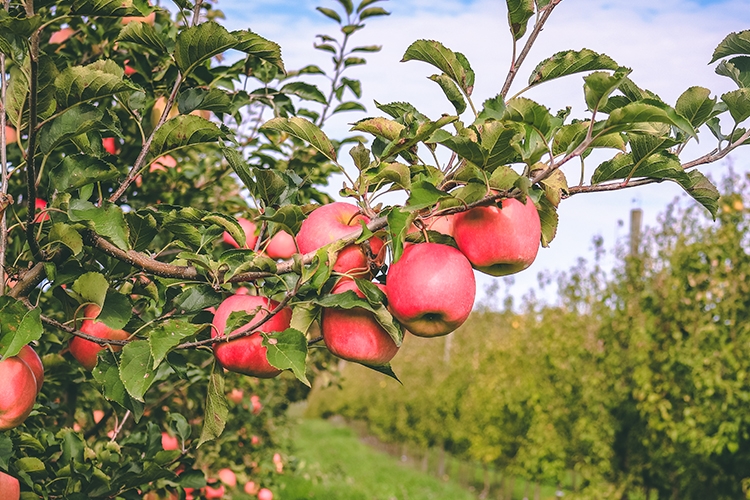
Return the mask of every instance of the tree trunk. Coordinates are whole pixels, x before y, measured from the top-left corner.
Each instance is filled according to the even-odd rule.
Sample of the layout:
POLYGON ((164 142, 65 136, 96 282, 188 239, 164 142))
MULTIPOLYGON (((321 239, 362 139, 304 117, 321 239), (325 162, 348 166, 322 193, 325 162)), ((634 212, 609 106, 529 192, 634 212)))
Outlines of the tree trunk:
POLYGON ((424 451, 421 463, 421 467, 423 472, 427 473, 429 468, 429 449, 424 450, 424 451))
POLYGON ((479 499, 484 499, 488 498, 490 492, 491 480, 490 471, 487 464, 483 464, 483 473, 484 485, 482 490, 479 495, 479 499))

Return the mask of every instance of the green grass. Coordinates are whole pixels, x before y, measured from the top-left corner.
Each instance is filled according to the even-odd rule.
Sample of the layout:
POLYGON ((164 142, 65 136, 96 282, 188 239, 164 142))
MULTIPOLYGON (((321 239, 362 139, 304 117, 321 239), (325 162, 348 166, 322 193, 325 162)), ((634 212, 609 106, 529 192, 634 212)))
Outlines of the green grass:
POLYGON ((474 496, 452 481, 442 481, 402 464, 389 455, 377 451, 360 442, 355 433, 347 427, 320 420, 301 420, 296 432, 295 441, 297 462, 297 475, 284 477, 279 491, 278 500, 300 500, 304 499, 327 500, 472 500, 474 496))

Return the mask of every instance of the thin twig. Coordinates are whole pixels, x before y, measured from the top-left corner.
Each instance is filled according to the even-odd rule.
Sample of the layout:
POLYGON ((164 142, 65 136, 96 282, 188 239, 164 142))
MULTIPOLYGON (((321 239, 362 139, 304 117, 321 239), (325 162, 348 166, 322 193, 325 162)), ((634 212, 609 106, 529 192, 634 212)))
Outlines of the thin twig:
POLYGON ((542 30, 543 26, 551 14, 553 9, 563 0, 552 0, 543 10, 542 14, 538 19, 533 28, 523 48, 510 69, 500 94, 504 97, 506 96, 518 71, 523 63, 531 48, 542 30))
MULTIPOLYGON (((6 75, 6 57, 4 53, 0 53, 0 184, 1 182, 0 190, 1 198, 5 199, 8 192, 8 176, 7 154, 6 115, 7 86, 6 75)), ((6 284, 5 261, 7 242, 7 220, 5 210, 0 215, 0 295, 4 295, 6 284)), ((9 11, 9 0, 5 0, 4 5, 4 10, 9 11)))

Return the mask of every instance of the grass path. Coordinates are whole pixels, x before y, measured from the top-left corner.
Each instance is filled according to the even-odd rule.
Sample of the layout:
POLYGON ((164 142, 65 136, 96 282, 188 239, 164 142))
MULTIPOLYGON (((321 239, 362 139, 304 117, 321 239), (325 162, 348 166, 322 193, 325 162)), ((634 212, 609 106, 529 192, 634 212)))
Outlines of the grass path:
POLYGON ((286 476, 278 494, 278 500, 471 500, 476 498, 454 482, 445 482, 401 464, 391 456, 372 449, 361 442, 351 429, 321 420, 301 420, 295 437, 298 473, 296 477, 286 476))

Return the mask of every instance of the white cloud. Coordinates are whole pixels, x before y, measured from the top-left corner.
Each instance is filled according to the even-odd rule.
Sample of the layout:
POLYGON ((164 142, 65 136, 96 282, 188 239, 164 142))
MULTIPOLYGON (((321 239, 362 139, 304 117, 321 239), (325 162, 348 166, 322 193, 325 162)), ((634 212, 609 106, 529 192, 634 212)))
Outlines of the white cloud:
MULTIPOLYGON (((608 54, 620 64, 634 69, 631 78, 638 84, 655 92, 672 104, 683 90, 694 85, 707 87, 717 95, 735 88, 732 81, 714 74, 714 65, 707 65, 716 45, 730 32, 750 28, 750 2, 733 0, 702 6, 697 2, 682 0, 565 0, 557 7, 519 74, 511 92, 521 89, 537 62, 560 50, 587 48, 608 54)), ((391 17, 366 20, 367 27, 353 38, 357 45, 383 44, 383 52, 367 55, 368 65, 352 69, 348 77, 361 79, 369 116, 378 114, 372 102, 408 101, 433 118, 452 109, 437 86, 426 79, 434 70, 422 62, 398 63, 406 48, 416 39, 434 39, 467 56, 477 74, 474 99, 477 104, 499 92, 507 72, 511 50, 504 3, 498 0, 478 0, 468 4, 457 0, 400 0, 379 4, 392 11, 391 17)), ((600 233, 610 248, 617 237, 626 237, 627 228, 618 228, 617 220, 627 221, 629 209, 636 206, 644 209, 646 223, 654 224, 657 215, 681 191, 675 185, 664 184, 614 193, 576 196, 561 204, 559 234, 550 249, 542 249, 534 266, 516 277, 514 291, 520 293, 536 285, 536 273, 544 269, 563 270, 574 264, 578 256, 589 252, 591 238, 600 233)), ((312 48, 315 34, 335 32, 337 25, 321 15, 309 16, 318 1, 279 2, 279 12, 273 13, 274 2, 267 0, 249 5, 241 0, 220 0, 218 7, 230 12, 227 22, 231 28, 249 28, 281 44, 286 67, 297 68, 311 62, 329 68, 331 58, 312 48)), ((525 95, 555 110, 573 104, 573 116, 583 117, 582 80, 579 74, 540 86, 525 95)), ((326 132, 335 137, 345 134, 350 123, 366 115, 358 113, 343 113, 330 120, 326 132)), ((703 145, 686 150, 685 160, 712 147, 712 137, 704 132, 701 136, 703 145)), ((745 170, 748 154, 741 151, 733 155, 740 170, 745 170)), ((577 165, 572 165, 565 170, 572 184, 581 174, 577 165)), ((718 179, 726 166, 722 164, 705 168, 718 179)), ((327 7, 337 7, 336 1, 320 1, 327 7)), ((479 281, 480 292, 491 280, 483 279, 479 281)))

